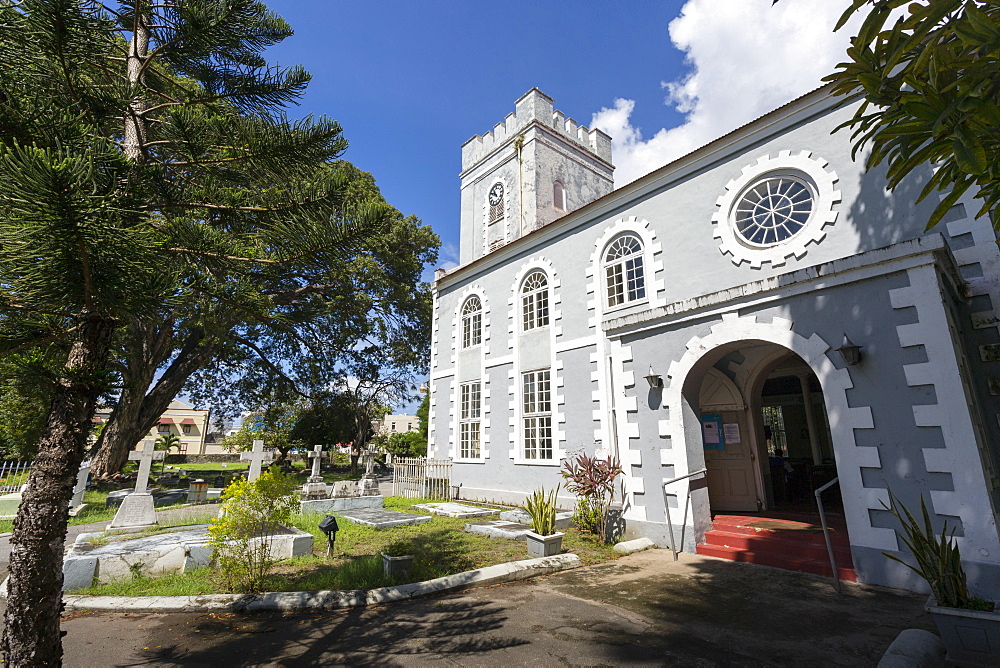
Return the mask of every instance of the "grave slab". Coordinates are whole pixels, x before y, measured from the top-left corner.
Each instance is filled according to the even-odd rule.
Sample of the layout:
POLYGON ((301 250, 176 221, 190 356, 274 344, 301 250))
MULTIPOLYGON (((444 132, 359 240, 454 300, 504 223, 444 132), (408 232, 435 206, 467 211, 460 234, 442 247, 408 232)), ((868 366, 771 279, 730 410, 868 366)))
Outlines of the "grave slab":
POLYGON ((418 524, 431 521, 431 517, 406 513, 398 511, 379 509, 355 509, 339 513, 338 517, 354 523, 378 529, 383 529, 401 526, 418 524))
MULTIPOLYGON (((510 522, 525 524, 530 527, 531 523, 530 515, 524 510, 520 508, 500 513, 500 519, 510 522)), ((571 527, 572 523, 573 512, 569 511, 557 511, 555 527, 557 531, 561 531, 571 527)))
MULTIPOLYGON (((70 591, 100 583, 133 577, 135 573, 155 575, 185 571, 209 565, 212 559, 212 550, 208 543, 208 525, 195 525, 152 535, 130 538, 126 535, 113 537, 105 545, 100 542, 109 539, 105 533, 87 533, 79 535, 64 561, 64 590, 70 591)), ((278 533, 253 539, 251 543, 267 540, 272 558, 281 559, 311 554, 314 538, 311 534, 292 527, 282 527, 278 533)))
POLYGON ((363 509, 382 509, 384 496, 356 496, 350 497, 330 498, 300 501, 300 508, 303 513, 329 513, 363 509))
POLYGON ((485 521, 466 523, 464 528, 466 532, 482 534, 492 538, 497 538, 519 540, 526 540, 525 534, 531 530, 530 526, 514 522, 510 522, 505 520, 493 520, 489 521, 485 521))
POLYGON ((437 503, 417 504, 412 507, 420 509, 436 515, 458 518, 467 518, 484 517, 496 514, 498 510, 485 509, 458 503, 446 502, 442 503, 437 503))

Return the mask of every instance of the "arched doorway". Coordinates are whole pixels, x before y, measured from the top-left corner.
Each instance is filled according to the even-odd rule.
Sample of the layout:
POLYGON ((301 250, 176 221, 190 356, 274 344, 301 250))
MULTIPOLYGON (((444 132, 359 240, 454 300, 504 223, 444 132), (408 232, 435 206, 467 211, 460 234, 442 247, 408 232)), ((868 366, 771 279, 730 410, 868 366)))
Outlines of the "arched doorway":
POLYGON ((836 475, 832 439, 820 382, 808 364, 794 352, 778 344, 752 341, 745 341, 712 351, 694 368, 686 380, 684 393, 700 427, 698 442, 702 447, 711 513, 730 512, 751 513, 761 511, 809 512, 814 509, 813 490, 836 475))

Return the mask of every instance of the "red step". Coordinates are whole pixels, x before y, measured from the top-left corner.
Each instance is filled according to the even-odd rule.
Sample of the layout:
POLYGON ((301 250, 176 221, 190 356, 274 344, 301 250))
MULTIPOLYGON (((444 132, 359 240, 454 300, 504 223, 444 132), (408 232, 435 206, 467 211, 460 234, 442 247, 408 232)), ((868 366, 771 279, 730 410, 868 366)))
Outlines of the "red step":
MULTIPOLYGON (((697 553, 714 557, 831 577, 832 573, 823 533, 814 524, 753 516, 718 515, 713 520, 713 528, 705 534, 705 543, 697 546, 697 553)), ((850 550, 850 544, 845 531, 834 528, 831 532, 831 541, 841 580, 857 581, 850 550)))
MULTIPOLYGON (((805 559, 828 561, 829 557, 825 542, 819 544, 782 539, 781 537, 768 535, 763 536, 725 530, 720 531, 714 529, 706 533, 705 541, 707 545, 726 547, 747 551, 774 554, 781 556, 794 556, 805 559)), ((834 555, 838 563, 853 567, 853 561, 849 545, 833 544, 834 555)))
MULTIPOLYGON (((805 559, 799 559, 774 554, 758 553, 727 547, 703 544, 696 547, 698 554, 720 558, 745 563, 749 563, 828 577, 832 577, 829 562, 805 559)), ((838 571, 842 580, 857 581, 857 576, 853 568, 841 566, 838 562, 838 571)))

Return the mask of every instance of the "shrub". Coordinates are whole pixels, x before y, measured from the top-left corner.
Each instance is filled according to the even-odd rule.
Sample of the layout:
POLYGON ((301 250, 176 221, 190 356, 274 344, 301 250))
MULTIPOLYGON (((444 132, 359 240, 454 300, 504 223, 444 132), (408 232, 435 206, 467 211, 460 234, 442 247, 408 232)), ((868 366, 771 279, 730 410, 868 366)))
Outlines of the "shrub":
POLYGON ((256 592, 261 590, 271 566, 277 561, 271 554, 270 541, 263 538, 289 522, 298 505, 293 494, 296 484, 277 468, 270 468, 252 483, 241 477, 228 486, 222 496, 223 510, 219 518, 214 520, 209 530, 210 539, 209 543, 213 550, 213 557, 224 575, 230 588, 242 592, 256 592))
POLYGON ((607 528, 608 513, 615 497, 615 479, 624 472, 617 458, 599 459, 590 457, 585 452, 572 459, 565 461, 559 475, 566 479, 565 487, 580 498, 574 516, 574 520, 580 529, 594 534, 600 543, 606 543, 609 539, 607 528))

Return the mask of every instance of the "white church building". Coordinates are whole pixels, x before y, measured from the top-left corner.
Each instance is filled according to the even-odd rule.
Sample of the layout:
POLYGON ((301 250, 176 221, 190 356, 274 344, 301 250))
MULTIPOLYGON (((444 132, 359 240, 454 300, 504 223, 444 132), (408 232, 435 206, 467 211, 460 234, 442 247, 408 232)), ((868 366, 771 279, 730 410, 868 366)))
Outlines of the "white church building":
MULTIPOLYGON (((580 452, 619 457, 623 465, 625 538, 647 536, 666 547, 672 538, 690 552, 703 542, 715 519, 727 513, 755 516, 781 511, 814 513, 814 489, 837 478, 823 499, 842 523, 858 581, 919 590, 915 575, 881 554, 899 550, 892 517, 883 509, 890 491, 915 512, 922 495, 937 520, 955 528, 972 585, 1000 595, 1000 477, 1000 254, 990 220, 972 218, 980 203, 964 198, 932 231, 924 232, 934 202, 914 203, 930 168, 888 193, 882 170, 866 171, 861 159, 852 159, 849 131, 831 132, 852 115, 857 103, 836 97, 824 86, 615 191, 610 137, 598 130, 588 130, 554 109, 552 98, 532 88, 500 124, 462 146, 460 267, 435 274, 429 456, 454 460, 453 477, 463 499, 519 503, 537 487, 556 488, 562 461, 580 452)), ((576 501, 561 487, 560 506, 571 510, 576 501)))

